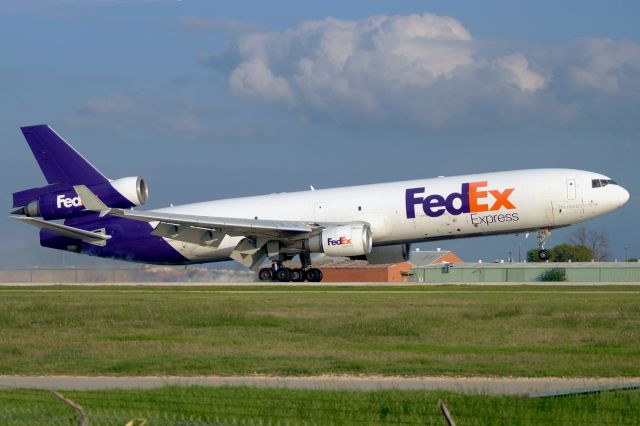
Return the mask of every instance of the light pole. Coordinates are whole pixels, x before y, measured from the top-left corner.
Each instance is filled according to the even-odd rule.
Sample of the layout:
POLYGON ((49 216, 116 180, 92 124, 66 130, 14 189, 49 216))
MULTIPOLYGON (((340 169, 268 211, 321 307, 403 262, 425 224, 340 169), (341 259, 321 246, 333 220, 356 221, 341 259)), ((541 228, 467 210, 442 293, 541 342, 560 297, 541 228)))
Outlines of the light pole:
POLYGON ((520 263, 522 262, 521 249, 521 243, 519 240, 518 245, 518 263, 520 263))

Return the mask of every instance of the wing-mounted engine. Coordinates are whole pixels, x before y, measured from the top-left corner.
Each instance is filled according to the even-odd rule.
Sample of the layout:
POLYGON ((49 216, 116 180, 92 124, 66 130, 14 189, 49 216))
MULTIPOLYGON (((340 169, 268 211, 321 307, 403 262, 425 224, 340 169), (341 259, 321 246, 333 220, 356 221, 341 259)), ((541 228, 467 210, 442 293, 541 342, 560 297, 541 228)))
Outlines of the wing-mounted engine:
POLYGON ((335 256, 344 257, 365 255, 371 252, 372 248, 371 227, 365 223, 355 223, 351 224, 329 227, 321 231, 321 233, 310 238, 308 244, 309 251, 313 253, 324 253, 329 256, 335 256))
MULTIPOLYGON (((81 199, 71 185, 57 183, 38 188, 34 188, 18 192, 13 194, 13 201, 14 207, 20 207, 12 213, 32 217, 41 217, 46 220, 65 219, 81 216, 87 213, 81 199)), ((110 181, 87 186, 96 194, 99 194, 101 200, 110 207, 121 208, 128 208, 146 203, 148 196, 148 188, 144 179, 139 177, 126 177, 110 181)))
POLYGON ((409 259, 410 249, 410 244, 401 244, 399 245, 381 246, 373 247, 369 254, 358 256, 351 256, 352 259, 357 260, 365 260, 370 264, 393 264, 407 261, 409 259))

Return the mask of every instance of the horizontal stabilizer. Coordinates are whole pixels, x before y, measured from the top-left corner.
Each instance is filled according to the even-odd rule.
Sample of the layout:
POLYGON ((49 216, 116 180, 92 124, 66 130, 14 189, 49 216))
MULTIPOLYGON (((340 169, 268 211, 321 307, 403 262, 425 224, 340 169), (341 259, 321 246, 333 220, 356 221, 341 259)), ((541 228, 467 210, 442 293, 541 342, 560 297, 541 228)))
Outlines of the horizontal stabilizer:
POLYGON ((105 244, 107 240, 112 236, 101 233, 81 229, 39 219, 23 216, 9 216, 15 219, 32 225, 38 228, 45 229, 56 233, 62 236, 83 241, 89 243, 99 245, 105 244))
POLYGON ((92 192, 89 188, 84 185, 75 185, 74 189, 82 201, 83 205, 85 206, 86 210, 92 211, 99 212, 101 217, 105 216, 106 214, 110 212, 110 208, 100 200, 96 194, 92 192))

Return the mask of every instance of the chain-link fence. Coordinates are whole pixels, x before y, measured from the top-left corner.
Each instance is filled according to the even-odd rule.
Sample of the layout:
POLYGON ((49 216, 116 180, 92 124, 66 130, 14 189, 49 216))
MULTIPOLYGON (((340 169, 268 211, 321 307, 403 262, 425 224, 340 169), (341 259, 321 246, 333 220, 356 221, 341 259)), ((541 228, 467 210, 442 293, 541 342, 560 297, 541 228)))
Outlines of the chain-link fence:
MULTIPOLYGON (((90 425, 353 425, 364 424, 405 425, 416 424, 439 425, 483 425, 487 424, 514 425, 560 424, 569 425, 599 424, 604 425, 640 425, 640 394, 636 391, 616 392, 555 398, 534 399, 525 397, 505 397, 432 392, 400 391, 349 392, 341 391, 298 391, 277 389, 223 388, 175 388, 165 390, 65 392, 64 397, 80 406, 90 425), (451 413, 449 424, 443 414, 445 410, 451 413), (447 410, 439 402, 446 399, 447 410)), ((83 416, 48 392, 31 390, 3 391, 0 397, 0 425, 79 425, 83 416)))

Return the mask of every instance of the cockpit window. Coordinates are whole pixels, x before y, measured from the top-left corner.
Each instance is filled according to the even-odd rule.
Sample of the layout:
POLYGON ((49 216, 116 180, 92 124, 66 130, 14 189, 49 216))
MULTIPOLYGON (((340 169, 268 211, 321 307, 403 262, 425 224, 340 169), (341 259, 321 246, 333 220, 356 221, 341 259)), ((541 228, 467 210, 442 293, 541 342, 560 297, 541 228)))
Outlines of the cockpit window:
POLYGON ((617 184, 614 180, 610 179, 592 179, 592 188, 597 188, 606 186, 610 184, 612 184, 617 185, 617 184))

